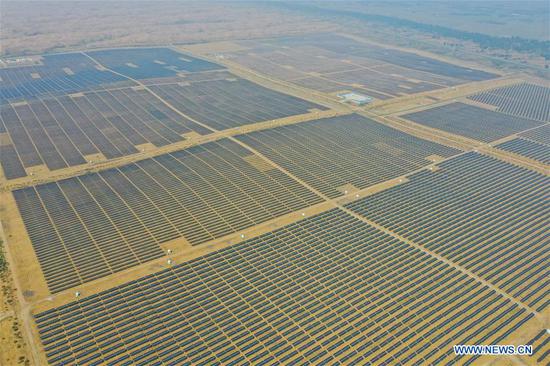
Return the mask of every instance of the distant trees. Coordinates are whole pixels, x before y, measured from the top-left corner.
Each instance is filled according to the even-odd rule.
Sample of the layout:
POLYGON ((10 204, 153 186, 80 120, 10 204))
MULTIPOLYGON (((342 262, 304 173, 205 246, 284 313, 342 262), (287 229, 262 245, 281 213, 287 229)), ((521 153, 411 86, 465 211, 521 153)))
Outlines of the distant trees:
POLYGON ((403 26, 437 35, 475 42, 482 48, 489 49, 496 49, 511 50, 519 52, 524 52, 533 53, 545 57, 545 59, 550 59, 550 42, 531 39, 527 39, 515 36, 511 37, 502 37, 473 32, 469 32, 441 26, 421 23, 404 19, 377 15, 360 14, 359 17, 367 17, 371 20, 381 21, 391 25, 400 27, 403 26))
POLYGON ((307 12, 321 16, 340 16, 351 17, 360 20, 382 23, 390 26, 407 28, 417 30, 437 36, 447 37, 476 42, 481 48, 488 49, 499 49, 530 53, 542 56, 548 61, 550 58, 550 41, 544 41, 533 39, 529 39, 518 37, 502 37, 479 33, 460 30, 437 25, 422 23, 410 20, 389 16, 365 13, 347 10, 329 9, 324 9, 312 4, 298 3, 276 3, 292 9, 307 12))
POLYGON ((7 262, 3 249, 3 244, 1 240, 0 241, 0 275, 2 275, 7 269, 7 262))

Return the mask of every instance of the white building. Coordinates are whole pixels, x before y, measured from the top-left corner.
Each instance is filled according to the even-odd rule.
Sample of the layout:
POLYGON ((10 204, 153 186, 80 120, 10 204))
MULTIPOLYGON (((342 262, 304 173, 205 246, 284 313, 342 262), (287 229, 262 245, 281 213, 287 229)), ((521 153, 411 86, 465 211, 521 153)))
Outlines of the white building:
POLYGON ((357 105, 364 105, 369 103, 373 101, 373 98, 368 96, 356 93, 350 92, 349 93, 345 93, 339 94, 337 96, 342 99, 343 102, 348 102, 357 105))

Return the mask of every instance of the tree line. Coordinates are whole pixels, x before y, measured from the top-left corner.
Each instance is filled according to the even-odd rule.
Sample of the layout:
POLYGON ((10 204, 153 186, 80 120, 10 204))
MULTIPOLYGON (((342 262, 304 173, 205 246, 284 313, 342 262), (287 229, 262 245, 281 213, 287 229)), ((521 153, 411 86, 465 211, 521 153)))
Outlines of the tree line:
POLYGON ((542 56, 547 60, 550 59, 550 41, 545 41, 533 39, 528 39, 516 36, 508 37, 494 36, 481 33, 464 31, 439 25, 428 24, 391 16, 372 14, 346 10, 321 8, 313 4, 304 2, 296 3, 287 2, 283 3, 273 2, 270 5, 281 6, 291 10, 305 12, 319 16, 326 17, 341 16, 354 18, 360 20, 381 23, 395 27, 399 27, 408 28, 443 37, 448 37, 477 43, 481 48, 492 49, 512 50, 518 52, 531 53, 542 56))

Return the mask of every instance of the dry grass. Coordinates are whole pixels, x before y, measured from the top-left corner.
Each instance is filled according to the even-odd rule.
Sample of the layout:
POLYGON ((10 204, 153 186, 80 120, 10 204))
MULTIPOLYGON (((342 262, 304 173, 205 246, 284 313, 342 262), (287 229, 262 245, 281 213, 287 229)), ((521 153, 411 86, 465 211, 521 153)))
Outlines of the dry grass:
POLYGON ((17 303, 15 300, 15 291, 9 268, 5 259, 2 244, 0 241, 0 365, 29 365, 30 361, 27 357, 27 352, 25 342, 20 327, 20 323, 17 317, 17 303))

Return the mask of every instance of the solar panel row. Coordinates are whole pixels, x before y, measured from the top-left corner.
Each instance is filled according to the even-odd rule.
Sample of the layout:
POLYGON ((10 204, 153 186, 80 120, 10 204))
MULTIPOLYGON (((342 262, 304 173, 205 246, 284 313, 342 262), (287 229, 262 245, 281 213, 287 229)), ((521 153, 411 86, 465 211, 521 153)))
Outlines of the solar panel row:
POLYGON ((51 291, 56 292, 162 255, 159 244, 184 236, 193 245, 223 236, 320 202, 320 198, 278 170, 260 171, 244 159, 251 152, 228 140, 221 140, 117 168, 14 191, 15 198, 51 291))
POLYGON ((393 75, 389 75, 382 72, 379 72, 375 69, 361 69, 357 70, 354 66, 352 70, 340 72, 330 73, 327 77, 331 80, 339 83, 343 83, 354 86, 359 85, 393 96, 398 96, 408 94, 424 92, 442 88, 445 86, 417 80, 412 82, 406 78, 393 75))
MULTIPOLYGON (((292 79, 291 82, 298 85, 311 89, 327 93, 336 93, 342 91, 343 87, 341 83, 334 82, 324 77, 301 77, 303 78, 292 79)), ((392 98, 392 96, 388 94, 377 92, 371 89, 366 89, 370 84, 361 87, 357 84, 353 83, 354 86, 346 87, 346 90, 356 93, 364 95, 381 100, 386 100, 392 98)))
POLYGON ((495 146, 496 148, 500 149, 521 155, 536 160, 545 164, 550 164, 550 146, 525 139, 521 138, 514 138, 514 139, 504 142, 495 146))
POLYGON ((22 171, 11 172, 9 166, 18 164, 12 160, 17 158, 25 168, 45 164, 51 170, 87 163, 86 155, 101 153, 106 158, 110 159, 139 152, 137 146, 148 142, 158 147, 183 140, 182 134, 194 131, 200 134, 209 134, 209 130, 183 117, 166 106, 146 90, 135 90, 128 88, 107 91, 89 92, 75 97, 65 96, 38 99, 28 103, 12 105, 6 104, 1 106, 0 132, 7 132, 19 157, 12 155, 0 156, 0 160, 7 176, 25 176, 22 171))
POLYGON ((543 122, 535 120, 508 115, 463 103, 456 102, 421 111, 403 115, 401 117, 423 125, 438 129, 455 134, 486 142, 491 142, 524 130, 540 126, 543 122))
POLYGON ((441 163, 437 172, 423 171, 410 177, 408 182, 349 204, 348 208, 470 270, 538 311, 542 311, 548 307, 550 300, 547 295, 550 284, 549 262, 548 258, 550 210, 546 201, 550 193, 550 177, 472 152, 441 163))
POLYGON ((60 291, 107 275, 164 255, 152 236, 129 208, 109 190, 101 191, 107 185, 103 180, 85 176, 79 179, 75 179, 14 191, 13 193, 49 288, 52 293, 60 291), (89 198, 92 193, 98 194, 98 201, 94 202, 89 198), (109 210, 110 215, 106 214, 104 210, 109 210))
POLYGON ((248 124, 306 113, 311 109, 325 110, 326 108, 313 103, 268 89, 243 79, 232 78, 225 80, 214 80, 199 82, 193 82, 188 85, 175 84, 171 85, 159 85, 151 86, 151 90, 182 112, 192 118, 202 122, 215 129, 220 130, 236 127, 248 124))
POLYGON ((27 176, 27 174, 18 156, 17 152, 14 147, 10 144, 4 145, 0 144, 0 163, 2 167, 4 176, 7 179, 14 179, 27 176))
POLYGON ((532 357, 536 359, 536 362, 542 365, 547 364, 550 359, 550 334, 548 329, 543 329, 532 339, 526 343, 533 346, 532 357))
POLYGON ((513 115, 527 118, 545 122, 550 122, 550 88, 533 84, 522 83, 515 85, 503 87, 480 93, 468 97, 473 100, 498 107, 499 111, 513 115))
POLYGON ((437 75, 460 79, 467 81, 475 81, 491 79, 497 76, 496 74, 464 67, 414 53, 380 46, 370 43, 357 41, 348 37, 332 34, 316 34, 297 37, 282 37, 273 41, 273 43, 284 46, 293 47, 309 46, 313 45, 341 55, 361 57, 366 59, 379 61, 413 70, 426 72, 437 75))
POLYGON ((498 75, 454 65, 408 52, 399 51, 361 42, 342 36, 324 34, 261 40, 251 40, 237 42, 243 49, 230 53, 231 60, 250 69, 302 86, 329 93, 345 90, 354 90, 382 100, 397 96, 433 90, 474 80, 489 79, 498 75))
POLYGON ((385 234, 340 210, 334 209, 242 243, 89 297, 34 315, 49 362, 56 365, 80 365, 104 363, 121 365, 184 364, 218 364, 231 365, 258 364, 379 364, 457 362, 451 347, 457 343, 489 343, 507 336, 532 316, 505 298, 444 263, 385 234))
POLYGON ((521 133, 519 136, 526 139, 543 144, 550 146, 550 124, 546 124, 546 125, 527 131, 521 133))
POLYGON ((169 77, 152 78, 140 80, 141 83, 148 86, 155 85, 172 84, 181 83, 196 82, 214 80, 223 80, 228 79, 235 78, 235 75, 224 69, 220 70, 213 70, 206 72, 189 73, 185 74, 179 74, 175 76, 169 77))
POLYGON ((147 79, 173 76, 180 72, 198 72, 223 69, 224 67, 189 55, 183 54, 167 48, 120 48, 116 49, 111 49, 85 52, 104 67, 135 79, 147 79))
POLYGON ((430 164, 426 158, 433 154, 448 157, 461 152, 458 150, 417 138, 364 117, 355 114, 328 118, 270 129, 237 136, 239 140, 252 147, 273 161, 326 195, 333 198, 343 194, 338 188, 350 183, 359 188, 364 188, 399 176, 430 164))
POLYGON ((0 70, 0 105, 12 101, 17 101, 22 99, 33 98, 43 95, 57 95, 98 88, 105 84, 134 85, 127 78, 105 70, 99 70, 94 62, 81 53, 68 53, 66 54, 46 55, 42 57, 42 65, 2 68, 0 70))
MULTIPOLYGON (((129 88, 116 89, 39 99, 27 103, 1 106, 0 132, 9 134, 0 146, 2 153, 0 160, 6 179, 12 179, 26 176, 25 168, 46 164, 51 171, 102 158, 85 156, 101 153, 104 158, 110 159, 139 152, 137 145, 151 143, 157 147, 183 140, 182 134, 193 131, 201 135, 211 133, 210 129, 183 117, 146 90, 129 88)), ((213 128, 223 129, 305 113, 314 108, 322 110, 327 108, 306 101, 267 89, 243 79, 219 79, 203 81, 199 79, 186 86, 179 84, 160 84, 151 86, 152 90, 184 113, 213 128)))
POLYGON ((397 96, 432 90, 473 80, 481 80, 493 78, 497 75, 444 62, 416 54, 379 46, 338 35, 328 34, 319 34, 295 37, 282 37, 277 39, 240 41, 239 43, 244 49, 230 53, 232 61, 256 71, 309 88, 330 93, 340 91, 344 89, 357 91, 382 100, 397 96))

